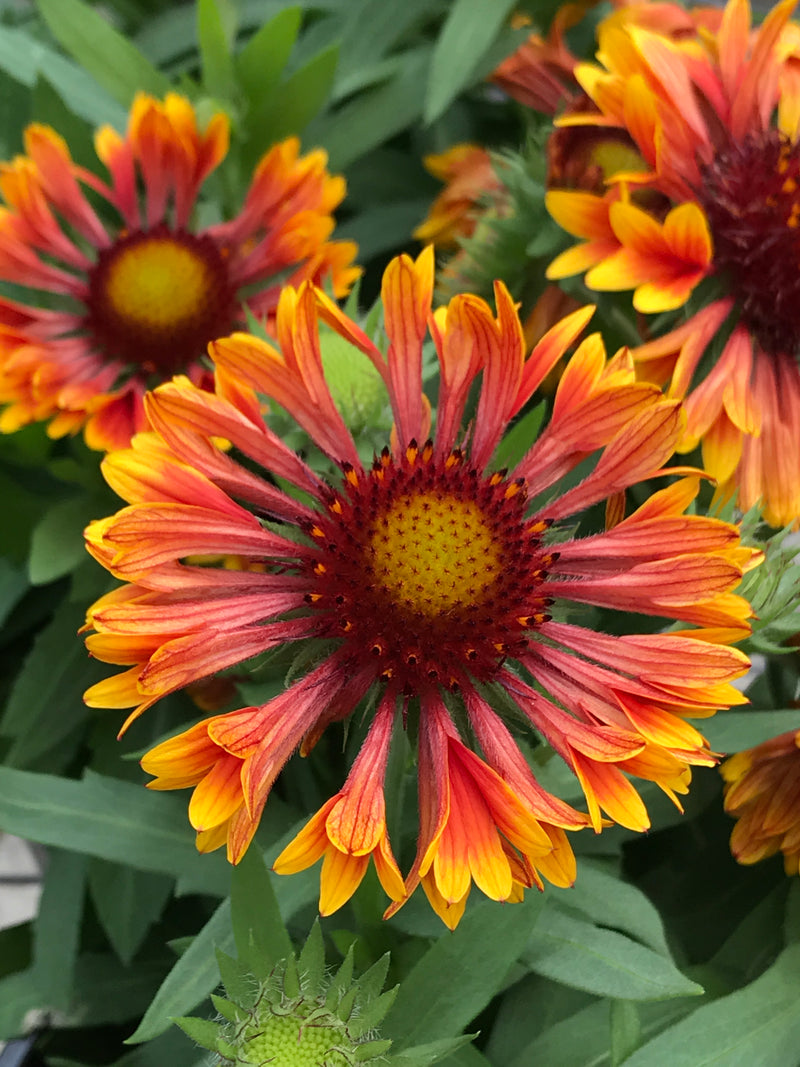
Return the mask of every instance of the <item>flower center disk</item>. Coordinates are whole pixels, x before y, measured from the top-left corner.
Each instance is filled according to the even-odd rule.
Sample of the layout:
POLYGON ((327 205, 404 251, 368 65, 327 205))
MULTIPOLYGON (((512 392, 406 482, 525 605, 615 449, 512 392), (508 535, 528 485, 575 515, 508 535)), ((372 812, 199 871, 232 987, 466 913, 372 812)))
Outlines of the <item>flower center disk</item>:
POLYGON ((125 236, 101 252, 89 278, 87 326, 107 357, 162 375, 176 372, 204 354, 207 343, 229 331, 234 323, 236 303, 225 262, 216 244, 209 237, 199 237, 161 225, 149 231, 139 231, 125 236))
POLYGON ((546 599, 536 594, 552 559, 540 541, 546 525, 525 519, 526 487, 499 474, 484 476, 466 468, 458 451, 442 460, 434 459, 430 444, 420 450, 412 442, 399 463, 385 450, 367 475, 346 468, 345 491, 331 495, 327 517, 310 533, 319 547, 313 568, 314 591, 308 599, 327 619, 327 634, 344 638, 357 668, 369 659, 378 675, 391 680, 407 693, 417 693, 434 683, 456 688, 467 674, 484 681, 492 678, 506 656, 514 656, 527 644, 527 633, 545 618, 546 599))
POLYGON ((791 143, 776 130, 771 129, 720 150, 711 164, 703 170, 703 184, 699 197, 712 231, 715 264, 740 308, 742 320, 767 354, 797 353, 800 338, 800 146, 791 143))

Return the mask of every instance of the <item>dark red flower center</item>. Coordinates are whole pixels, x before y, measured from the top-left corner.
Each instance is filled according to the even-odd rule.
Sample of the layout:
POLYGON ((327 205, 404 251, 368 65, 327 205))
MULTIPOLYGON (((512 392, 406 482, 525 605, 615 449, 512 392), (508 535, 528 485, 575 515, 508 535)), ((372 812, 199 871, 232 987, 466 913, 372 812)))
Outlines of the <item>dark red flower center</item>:
POLYGON ((429 443, 421 449, 413 442, 398 464, 386 449, 365 476, 346 467, 344 491, 332 493, 326 516, 309 532, 319 548, 310 566, 312 590, 306 600, 327 616, 327 634, 345 639, 356 660, 373 662, 377 676, 389 679, 406 693, 417 693, 434 683, 454 688, 467 673, 480 681, 492 678, 505 658, 519 654, 527 643, 527 634, 544 620, 547 601, 536 593, 553 558, 541 543, 546 524, 525 519, 526 485, 497 474, 484 476, 466 467, 460 451, 438 461, 429 443))
POLYGON ((221 250, 211 238, 168 229, 164 224, 148 231, 139 231, 123 236, 101 253, 89 276, 89 292, 86 327, 108 358, 163 377, 179 371, 204 354, 208 342, 231 331, 235 319, 236 297, 221 250))
POLYGON ((790 143, 779 131, 771 129, 719 150, 713 162, 704 168, 700 200, 709 221, 714 245, 714 264, 737 303, 742 320, 764 350, 769 353, 797 352, 800 341, 800 146, 790 143))

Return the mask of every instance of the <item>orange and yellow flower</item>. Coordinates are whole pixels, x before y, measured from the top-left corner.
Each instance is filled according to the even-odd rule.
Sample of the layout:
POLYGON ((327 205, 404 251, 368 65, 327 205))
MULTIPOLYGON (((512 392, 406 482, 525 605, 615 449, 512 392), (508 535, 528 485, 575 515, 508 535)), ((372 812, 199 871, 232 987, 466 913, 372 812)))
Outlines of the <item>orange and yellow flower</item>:
POLYGON ((151 430, 103 461, 106 478, 129 506, 87 528, 88 549, 124 584, 89 610, 91 654, 128 669, 92 687, 85 697, 92 706, 130 708, 129 723, 162 696, 275 647, 313 641, 315 667, 266 704, 212 716, 150 752, 142 761, 160 789, 194 787, 189 813, 202 850, 226 844, 233 863, 247 848, 274 780, 296 747, 307 754, 329 724, 348 718, 364 697, 379 710, 347 781, 278 859, 278 870, 297 870, 323 857, 322 907, 330 912, 352 894, 372 857, 385 890, 398 907, 420 882, 445 923, 456 924, 473 881, 494 900, 518 900, 527 886, 571 883, 575 864, 565 832, 612 819, 640 831, 650 822, 631 777, 655 781, 675 799, 687 789, 692 766, 716 762, 700 732, 686 720, 744 700, 730 683, 747 669, 747 658, 725 644, 749 633, 750 607, 732 591, 754 559, 731 524, 686 512, 700 481, 690 474, 659 490, 626 518, 619 502, 627 487, 659 473, 684 430, 680 404, 636 377, 626 351, 608 360, 598 334, 581 342, 561 376, 549 425, 509 472, 492 460, 507 426, 585 327, 593 311, 583 307, 554 325, 527 356, 517 312, 503 283, 496 283, 496 312, 474 295, 459 295, 432 315, 433 255, 429 247, 416 262, 402 255, 387 267, 382 290, 386 344, 379 346, 313 284, 283 290, 275 320, 279 347, 240 333, 213 343, 217 390, 203 391, 183 376, 157 387, 145 400, 151 430), (333 399, 321 360, 320 327, 350 342, 353 359, 369 360, 383 381, 395 424, 386 448, 366 464, 333 399), (419 742, 420 829, 417 856, 403 888, 386 830, 383 776, 394 723, 412 719, 419 742), (587 817, 541 789, 496 706, 510 700, 534 737, 551 744, 578 776, 590 806, 587 817), (680 632, 610 637, 565 618, 570 605, 592 605, 685 622, 680 632), (324 479, 274 433, 262 417, 264 397, 289 413, 331 464, 324 479), (436 423, 422 386, 422 348, 430 331, 441 372, 436 423), (578 539, 570 533, 582 512, 611 497, 614 523, 578 539), (581 462, 588 468, 582 481, 563 491, 558 482, 581 462), (240 571, 198 562, 214 556, 239 556, 240 571), (468 397, 478 405, 466 420, 468 397))
POLYGON ((423 161, 427 170, 435 177, 445 183, 445 187, 434 201, 426 218, 414 231, 413 236, 422 243, 432 243, 443 250, 456 247, 459 237, 470 237, 474 231, 480 212, 490 205, 499 205, 504 198, 504 187, 495 170, 495 163, 487 150, 472 143, 459 143, 442 153, 427 155, 423 161))
POLYGON ((725 810, 737 820, 731 836, 731 851, 740 864, 750 865, 782 851, 787 875, 800 874, 800 731, 791 731, 748 750, 739 752, 723 763, 720 769, 725 782, 725 810))
POLYGON ((345 194, 344 179, 327 174, 325 152, 315 151, 301 157, 296 137, 277 144, 259 161, 239 214, 198 229, 192 218, 203 184, 228 153, 228 117, 218 112, 202 131, 190 101, 172 93, 162 102, 140 93, 133 102, 125 137, 106 126, 95 133, 95 152, 108 171, 109 182, 74 162, 64 140, 52 128, 34 124, 25 131, 25 154, 0 167, 0 190, 7 206, 0 208, 0 278, 30 291, 19 301, 0 298, 0 430, 9 432, 35 420, 49 420, 48 432, 54 438, 83 429, 89 446, 102 450, 125 446, 145 424, 142 399, 147 388, 182 371, 199 384, 210 384, 211 376, 203 362, 208 342, 245 323, 247 309, 260 319, 272 319, 282 281, 329 280, 337 295, 344 295, 359 272, 352 264, 354 244, 328 241, 334 224, 332 213, 345 194), (41 306, 40 292, 49 294, 46 308, 41 306))
POLYGON ((582 241, 552 262, 548 275, 554 279, 585 272, 588 287, 604 291, 633 290, 633 307, 648 314, 687 309, 684 322, 633 351, 641 376, 659 383, 669 382, 669 396, 686 399, 687 426, 679 447, 686 452, 702 443, 704 465, 729 496, 736 491, 743 510, 761 502, 768 522, 781 526, 800 518, 800 286, 797 269, 800 198, 800 31, 790 20, 795 0, 778 2, 757 30, 751 30, 749 0, 730 0, 722 13, 699 9, 692 30, 671 33, 637 19, 635 6, 617 11, 599 27, 599 65, 580 65, 574 73, 595 106, 593 112, 569 116, 564 122, 621 130, 629 134, 642 158, 642 167, 616 171, 604 193, 553 190, 546 201, 555 220, 582 241))

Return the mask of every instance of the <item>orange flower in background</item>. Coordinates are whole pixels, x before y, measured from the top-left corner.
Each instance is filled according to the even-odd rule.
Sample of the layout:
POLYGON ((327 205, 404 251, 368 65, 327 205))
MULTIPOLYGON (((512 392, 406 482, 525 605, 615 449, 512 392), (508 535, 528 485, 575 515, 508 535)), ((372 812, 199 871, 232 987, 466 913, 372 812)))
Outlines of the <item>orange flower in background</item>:
MULTIPOLYGON (((587 0, 581 3, 567 3, 559 6, 545 38, 535 32, 496 68, 490 80, 523 105, 543 114, 554 115, 580 91, 573 75, 574 68, 579 61, 568 48, 564 38, 567 31, 579 23, 586 13, 597 1, 587 0)), ((521 27, 530 22, 529 18, 517 16, 512 22, 513 27, 521 27)))
POLYGON ((492 204, 498 205, 504 199, 505 189, 495 170, 495 165, 489 152, 476 144, 462 143, 453 146, 445 152, 426 156, 423 161, 427 170, 435 177, 446 183, 446 187, 435 200, 427 217, 414 231, 413 236, 422 243, 432 243, 442 249, 455 248, 458 237, 469 237, 474 231, 481 210, 492 204))
POLYGON ((7 206, 0 209, 0 278, 31 291, 19 301, 0 298, 0 405, 0 429, 8 433, 34 420, 49 420, 48 433, 55 438, 84 428, 87 444, 100 450, 128 446, 132 434, 145 427, 142 398, 147 388, 182 371, 199 384, 212 380, 202 361, 209 341, 245 323, 245 307, 260 318, 273 316, 282 281, 329 280, 337 295, 344 295, 359 271, 351 265, 356 249, 350 242, 328 242, 334 223, 331 214, 345 194, 344 179, 328 175, 324 151, 300 155, 296 137, 277 144, 259 162, 238 216, 198 229, 192 219, 203 183, 227 155, 228 119, 218 112, 201 132, 191 103, 172 93, 162 102, 140 93, 133 102, 125 137, 106 126, 96 132, 95 147, 110 176, 110 184, 74 162, 65 141, 51 128, 34 124, 25 131, 26 155, 0 167, 0 187, 7 206), (52 294, 42 308, 36 292, 52 294))
POLYGON ((597 110, 564 121, 627 131, 635 143, 645 165, 613 175, 606 193, 553 191, 546 201, 553 217, 582 242, 553 261, 548 273, 554 279, 586 271, 586 285, 597 290, 633 290, 633 307, 647 314, 682 309, 693 299, 684 323, 633 351, 641 376, 660 383, 669 381, 669 396, 686 399, 687 425, 680 447, 686 452, 702 442, 704 464, 728 496, 736 490, 740 507, 746 510, 761 501, 767 521, 778 526, 800 518, 800 284, 796 265, 800 248, 800 29, 789 21, 795 0, 778 3, 757 30, 751 32, 748 0, 729 0, 724 12, 699 11, 694 32, 669 33, 637 20, 636 6, 615 12, 599 29, 599 66, 579 65, 575 74, 597 110), (656 193, 655 208, 646 198, 656 193))
POLYGON ((275 322, 280 348, 241 333, 213 343, 217 392, 206 392, 180 376, 146 396, 151 431, 103 461, 106 478, 129 505, 86 530, 90 552, 126 584, 103 598, 89 612, 89 648, 97 658, 129 669, 92 687, 85 697, 92 706, 131 708, 129 723, 160 697, 280 645, 313 641, 315 667, 265 705, 213 716, 149 752, 142 762, 162 789, 194 787, 189 813, 202 850, 227 843, 230 860, 242 858, 276 776, 297 746, 305 755, 329 724, 347 718, 367 695, 378 709, 348 780, 278 859, 278 870, 297 870, 323 857, 322 907, 332 911, 354 891, 371 857, 395 907, 405 900, 386 831, 383 779, 393 720, 414 720, 419 741, 420 837, 405 894, 421 883, 444 922, 456 924, 473 881, 494 900, 515 900, 544 878, 564 886, 574 879, 574 861, 564 830, 602 826, 603 814, 638 831, 650 823, 631 776, 654 781, 675 798, 687 789, 691 766, 716 762, 701 734, 685 720, 744 700, 730 682, 747 669, 747 657, 724 644, 748 634, 749 605, 732 591, 755 555, 741 546, 735 526, 685 512, 698 488, 698 477, 685 477, 659 491, 612 528, 577 539, 571 532, 582 511, 659 472, 684 430, 680 404, 636 379, 626 352, 608 360, 598 334, 581 342, 561 376, 549 425, 510 472, 491 462, 507 426, 583 329, 593 312, 584 307, 555 324, 527 356, 521 327, 506 287, 496 283, 496 314, 478 297, 462 294, 432 315, 433 253, 428 248, 416 262, 400 256, 385 271, 382 294, 387 345, 380 348, 310 283, 282 293, 275 322), (372 462, 364 461, 333 400, 322 365, 319 328, 332 329, 380 373, 395 420, 390 442, 372 462), (500 695, 558 752, 578 776, 589 804, 588 818, 541 788, 496 707, 500 695), (595 605, 689 624, 677 633, 607 636, 566 618, 570 605, 595 605), (324 480, 274 434, 261 416, 263 396, 290 413, 332 465, 324 480), (422 348, 429 330, 441 370, 435 431, 422 385, 422 348), (236 571, 196 561, 212 556, 238 556, 247 565, 236 571), (589 467, 581 482, 562 492, 558 482, 581 462, 589 467), (464 409, 479 383, 477 406, 467 423, 464 409))
POLYGON ((725 810, 737 820, 731 836, 731 851, 740 864, 750 865, 779 852, 783 852, 786 875, 800 874, 800 731, 791 731, 750 749, 736 754, 724 762, 720 769, 725 782, 724 801, 725 810))

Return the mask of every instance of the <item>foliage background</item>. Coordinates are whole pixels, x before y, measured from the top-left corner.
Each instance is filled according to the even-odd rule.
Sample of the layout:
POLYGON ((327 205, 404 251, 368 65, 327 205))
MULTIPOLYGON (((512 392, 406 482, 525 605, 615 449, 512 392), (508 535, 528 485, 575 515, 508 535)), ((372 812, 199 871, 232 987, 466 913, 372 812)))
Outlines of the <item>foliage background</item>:
MULTIPOLYGON (((230 870, 222 855, 199 856, 185 817, 185 797, 144 791, 137 758, 147 746, 197 716, 189 699, 170 696, 116 742, 117 716, 84 707, 81 692, 103 675, 76 637, 87 605, 107 588, 104 572, 84 555, 81 532, 87 521, 118 507, 98 472, 98 459, 75 438, 53 443, 39 425, 0 439, 0 497, 3 501, 0 567, 0 828, 48 847, 48 863, 40 911, 35 921, 0 931, 0 1041, 35 1032, 37 1049, 51 1067, 104 1064, 132 1067, 193 1067, 209 1060, 170 1020, 187 1013, 214 1015, 208 997, 219 981, 215 949, 234 950, 230 870)), ((475 899, 457 932, 446 933, 419 895, 389 923, 381 922, 381 890, 369 876, 349 906, 322 923, 329 959, 339 963, 351 946, 361 971, 391 951, 389 985, 403 983, 383 1029, 399 1051, 435 1041, 449 1067, 552 1067, 745 1065, 788 1067, 800 1061, 800 886, 787 882, 779 858, 746 870, 730 858, 718 773, 700 770, 682 816, 660 796, 647 796, 655 830, 643 837, 618 828, 574 837, 580 874, 574 890, 530 894, 523 905, 505 907, 475 899), (461 1033, 479 1034, 472 1045, 447 1042, 461 1033)), ((507 29, 510 0, 311 0, 203 0, 179 5, 160 0, 39 0, 35 5, 7 0, 0 4, 0 152, 5 159, 20 151, 22 129, 34 119, 57 127, 80 162, 91 163, 91 130, 106 121, 122 129, 135 90, 163 94, 171 85, 193 98, 203 115, 222 107, 233 119, 232 152, 201 209, 211 213, 238 203, 255 160, 277 139, 299 132, 305 148, 322 145, 349 185, 337 235, 358 241, 365 270, 360 302, 371 305, 388 257, 417 247, 409 236, 440 187, 422 167, 422 156, 464 140, 528 151, 527 204, 539 229, 537 250, 517 249, 526 269, 509 260, 506 276, 519 298, 542 282, 535 263, 550 257, 560 241, 542 208, 538 124, 483 80, 528 32, 507 29)), ((774 630, 763 629, 752 647, 766 653, 747 708, 704 723, 712 749, 730 753, 797 726, 797 653, 782 643, 794 631, 797 579, 788 549, 774 543, 759 590, 765 618, 781 614, 774 630)), ((257 841, 269 863, 311 812, 338 788, 347 754, 338 736, 324 740, 310 761, 293 760, 270 801, 257 841)), ((316 873, 269 878, 281 917, 296 945, 303 942, 315 918, 316 873)), ((282 687, 284 665, 276 660, 240 687, 246 701, 263 700, 282 687)), ((630 329, 620 303, 606 297, 599 310, 609 349, 630 329)), ((544 758, 536 770, 546 788, 577 802, 575 784, 544 758)), ((412 778, 401 758, 391 772, 408 789, 394 816, 399 827, 414 824, 412 778)), ((237 871, 240 906, 258 910, 264 898, 263 880, 237 871)), ((527 7, 545 29, 557 4, 531 1, 527 7)), ((571 46, 588 54, 593 44, 585 26, 571 46)))

